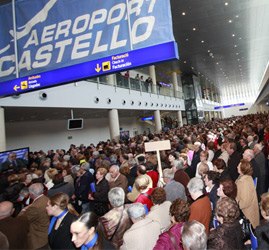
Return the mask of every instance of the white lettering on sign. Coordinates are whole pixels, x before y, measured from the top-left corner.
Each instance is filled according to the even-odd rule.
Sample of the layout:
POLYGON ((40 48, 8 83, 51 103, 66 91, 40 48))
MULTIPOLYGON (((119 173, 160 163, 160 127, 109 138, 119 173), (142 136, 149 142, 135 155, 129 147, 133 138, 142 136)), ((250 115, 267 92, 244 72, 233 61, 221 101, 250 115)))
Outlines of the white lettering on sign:
MULTIPOLYGON (((50 11, 57 2, 56 0, 50 0, 28 23, 17 31, 17 39, 25 38, 25 42, 21 47, 22 52, 18 59, 19 70, 24 70, 29 71, 33 69, 61 63, 64 60, 78 60, 93 55, 125 47, 129 39, 129 35, 126 31, 127 19, 127 7, 132 23, 130 30, 133 44, 137 44, 149 39, 153 31, 155 22, 155 18, 152 14, 157 0, 132 0, 128 1, 128 8, 125 2, 116 4, 109 9, 99 9, 89 13, 78 16, 73 20, 67 19, 60 22, 51 24, 43 27, 42 31, 38 31, 34 26, 41 22, 45 22, 50 11), (104 24, 111 27, 111 36, 107 37, 104 28, 104 24), (141 13, 145 14, 141 17, 141 13)), ((0 50, 0 77, 5 77, 15 73, 15 57, 13 53, 9 54, 8 53, 14 38, 14 33, 12 29, 9 33, 13 36, 9 44, 0 50)), ((120 61, 112 65, 119 68, 131 65, 131 62, 120 61)))

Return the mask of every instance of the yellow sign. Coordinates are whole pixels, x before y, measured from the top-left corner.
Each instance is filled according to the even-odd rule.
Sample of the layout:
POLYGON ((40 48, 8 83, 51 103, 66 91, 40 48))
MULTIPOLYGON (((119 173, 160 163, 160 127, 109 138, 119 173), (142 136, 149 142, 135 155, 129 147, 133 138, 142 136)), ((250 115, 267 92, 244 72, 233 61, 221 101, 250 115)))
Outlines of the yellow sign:
POLYGON ((21 84, 21 89, 23 90, 28 88, 28 82, 26 81, 22 81, 21 84))
POLYGON ((103 71, 107 71, 111 69, 111 66, 110 61, 106 61, 108 62, 103 62, 102 65, 102 69, 103 71))

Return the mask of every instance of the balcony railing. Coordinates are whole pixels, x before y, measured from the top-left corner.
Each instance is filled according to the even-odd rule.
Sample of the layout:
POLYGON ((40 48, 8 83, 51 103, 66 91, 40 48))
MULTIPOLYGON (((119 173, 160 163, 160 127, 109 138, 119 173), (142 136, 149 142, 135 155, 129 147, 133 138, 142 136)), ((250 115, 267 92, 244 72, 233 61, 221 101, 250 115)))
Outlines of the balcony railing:
POLYGON ((87 79, 87 81, 94 82, 96 82, 98 85, 101 84, 113 86, 116 88, 123 88, 131 90, 153 94, 153 93, 158 95, 159 95, 184 99, 184 97, 183 92, 178 91, 174 91, 173 87, 166 87, 157 85, 156 88, 156 93, 154 93, 153 87, 152 84, 148 84, 144 81, 132 78, 127 78, 123 76, 120 74, 116 74, 114 79, 114 75, 112 83, 110 79, 108 76, 102 76, 95 78, 87 79))

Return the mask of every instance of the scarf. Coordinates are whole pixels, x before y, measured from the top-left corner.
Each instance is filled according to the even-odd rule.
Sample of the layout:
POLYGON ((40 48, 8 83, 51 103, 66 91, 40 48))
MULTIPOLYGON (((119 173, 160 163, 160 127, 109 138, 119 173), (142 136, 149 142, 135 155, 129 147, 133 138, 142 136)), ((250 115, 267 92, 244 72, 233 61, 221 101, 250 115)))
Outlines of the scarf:
POLYGON ((56 221, 60 218, 64 216, 68 211, 66 208, 62 213, 59 213, 61 214, 57 216, 53 216, 50 222, 49 228, 48 231, 48 235, 50 234, 53 228, 56 221))
POLYGON ((87 250, 93 247, 96 243, 98 239, 98 233, 95 233, 95 234, 92 240, 85 244, 81 246, 81 250, 87 250))

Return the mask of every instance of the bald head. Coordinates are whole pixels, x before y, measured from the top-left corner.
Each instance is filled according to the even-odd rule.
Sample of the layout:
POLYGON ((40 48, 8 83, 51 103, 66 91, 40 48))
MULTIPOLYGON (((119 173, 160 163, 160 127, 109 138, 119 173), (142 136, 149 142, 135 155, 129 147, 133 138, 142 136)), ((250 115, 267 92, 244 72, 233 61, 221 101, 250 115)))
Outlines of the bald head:
POLYGON ((2 201, 4 202, 0 202, 0 219, 3 219, 12 215, 14 211, 13 207, 13 203, 9 201, 2 201))

